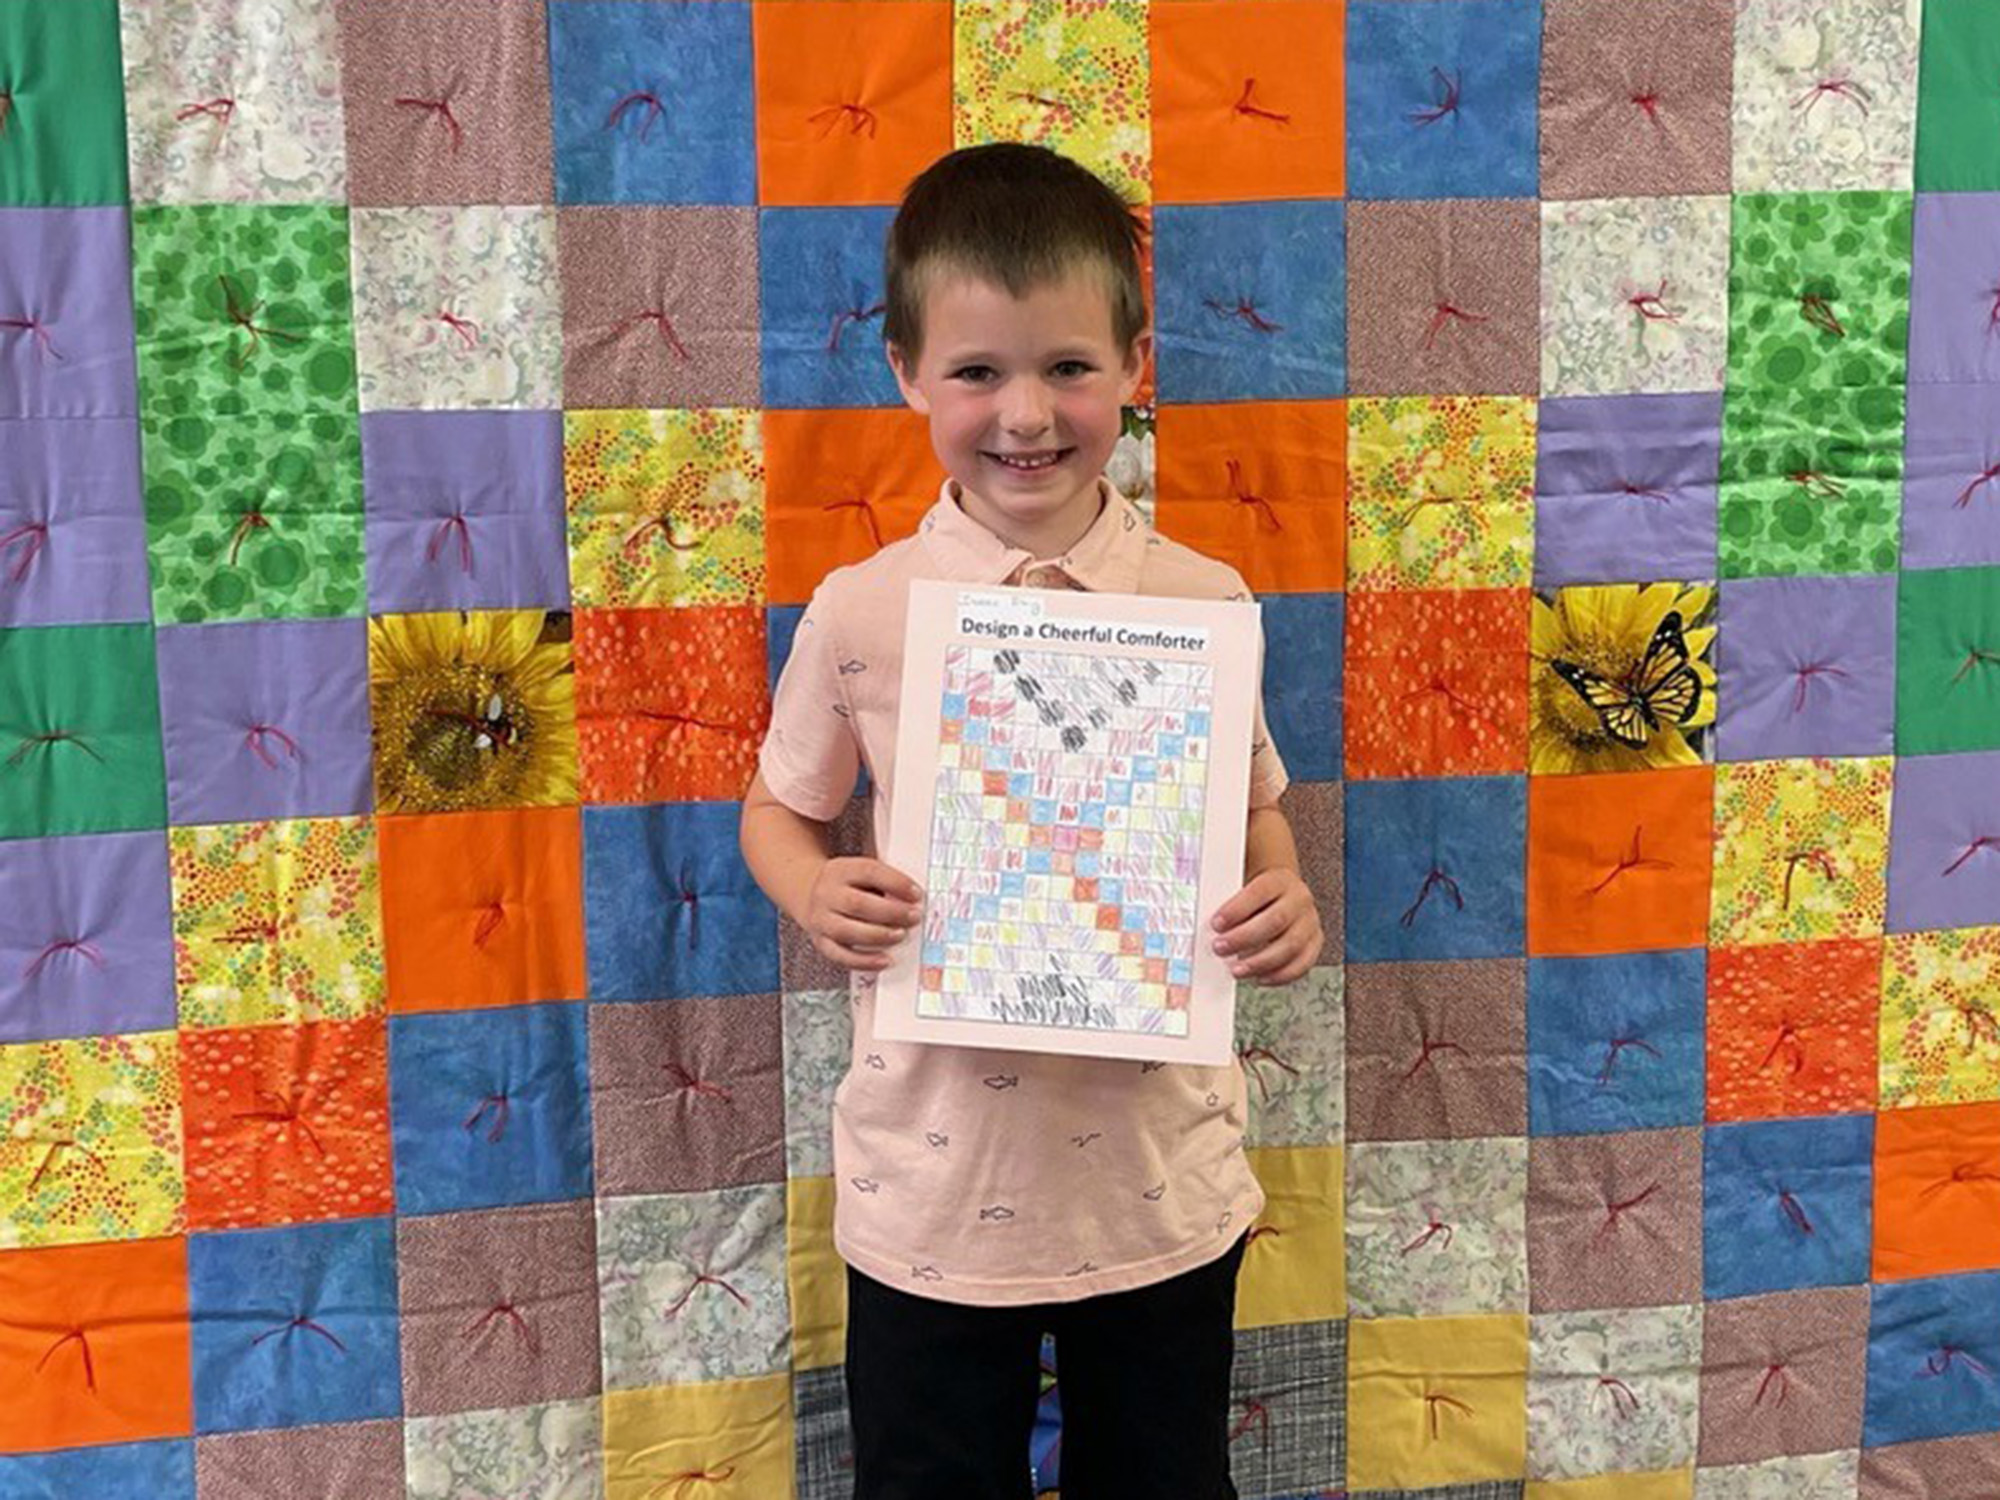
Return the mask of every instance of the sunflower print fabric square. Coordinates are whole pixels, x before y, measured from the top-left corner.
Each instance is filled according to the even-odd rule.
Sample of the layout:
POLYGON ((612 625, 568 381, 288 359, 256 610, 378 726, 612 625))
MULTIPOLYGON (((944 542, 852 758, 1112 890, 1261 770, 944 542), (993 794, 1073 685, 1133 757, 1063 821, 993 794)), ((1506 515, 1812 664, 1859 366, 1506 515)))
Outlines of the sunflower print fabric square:
POLYGON ((578 606, 609 608, 642 606, 758 604, 764 602, 764 456, 761 417, 753 410, 704 409, 684 411, 582 411, 565 413, 564 475, 573 597, 578 606))
POLYGON ((232 1026, 266 1022, 352 1018, 381 1012, 385 996, 378 861, 372 819, 346 818, 175 828, 169 831, 179 1018, 184 1027, 232 1026))
POLYGON ((148 1238, 180 1233, 184 1226, 180 1091, 176 1037, 171 1033, 142 1033, 0 1047, 0 1228, 0 1248, 148 1238))
POLYGON ((1381 400, 1357 399, 1349 404, 1349 505, 1348 586, 1355 591, 1375 589, 1509 588, 1527 585, 1532 575, 1532 523, 1535 476, 1535 402, 1526 398, 1412 397, 1381 400))
POLYGON ((1645 585, 1580 586, 1536 594, 1531 623, 1530 770, 1546 774, 1647 770, 1711 760, 1717 677, 1711 657, 1716 634, 1712 586, 1662 582, 1645 585))
POLYGON ((1881 935, 1886 911, 1886 869, 1893 763, 1887 756, 1855 759, 1749 762, 1716 768, 1715 856, 1709 941, 1716 944, 1751 944, 1881 935))
POLYGON ((369 646, 377 811, 387 813, 570 804, 577 800, 575 693, 568 613, 523 610, 393 615, 370 619, 369 646))
POLYGON ((962 147, 996 140, 1025 141, 1048 146, 1087 166, 1133 203, 1150 200, 1151 156, 1146 8, 1139 0, 1100 0, 1087 6, 1055 0, 962 0, 955 13, 954 144, 962 147))
POLYGON ((2000 1096, 2000 976, 2000 927, 1989 926, 1930 932, 1892 934, 1885 940, 1882 971, 1880 1092, 1882 1108, 1984 1102, 2000 1096))

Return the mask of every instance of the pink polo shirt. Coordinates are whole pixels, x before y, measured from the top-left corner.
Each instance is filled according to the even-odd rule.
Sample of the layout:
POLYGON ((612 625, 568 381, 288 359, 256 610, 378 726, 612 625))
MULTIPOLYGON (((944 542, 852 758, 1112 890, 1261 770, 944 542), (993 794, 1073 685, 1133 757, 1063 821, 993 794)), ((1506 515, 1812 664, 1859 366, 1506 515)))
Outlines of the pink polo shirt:
MULTIPOLYGON (((1062 1301, 1149 1285, 1221 1256, 1261 1210, 1265 1199, 1242 1153, 1247 1097, 1241 1065, 1198 1067, 877 1041, 873 1029, 873 975, 853 976, 854 1052, 834 1101, 835 1247, 861 1273, 909 1292, 954 1302, 996 1305, 1062 1301)), ((772 796, 805 817, 827 822, 845 808, 862 762, 873 781, 872 849, 886 846, 909 582, 919 578, 1196 598, 1249 599, 1236 570, 1159 535, 1107 480, 1099 519, 1065 556, 1040 564, 962 512, 948 479, 915 534, 823 579, 804 614, 779 683, 759 766, 772 796)), ((1288 779, 1264 723, 1260 696, 1253 741, 1250 804, 1275 804, 1288 779)))

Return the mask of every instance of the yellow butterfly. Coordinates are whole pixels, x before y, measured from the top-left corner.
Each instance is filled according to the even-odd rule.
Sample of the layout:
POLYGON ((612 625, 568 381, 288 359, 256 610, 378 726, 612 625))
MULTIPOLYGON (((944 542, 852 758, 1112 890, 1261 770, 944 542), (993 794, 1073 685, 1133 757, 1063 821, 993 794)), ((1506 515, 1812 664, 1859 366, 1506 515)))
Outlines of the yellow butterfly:
POLYGON ((1615 682, 1588 668, 1559 659, 1551 659, 1550 668, 1596 712, 1606 733, 1621 744, 1635 749, 1644 747, 1663 723, 1685 724, 1694 717, 1701 703, 1702 685, 1690 662, 1680 611, 1670 611, 1661 619, 1636 670, 1615 682))

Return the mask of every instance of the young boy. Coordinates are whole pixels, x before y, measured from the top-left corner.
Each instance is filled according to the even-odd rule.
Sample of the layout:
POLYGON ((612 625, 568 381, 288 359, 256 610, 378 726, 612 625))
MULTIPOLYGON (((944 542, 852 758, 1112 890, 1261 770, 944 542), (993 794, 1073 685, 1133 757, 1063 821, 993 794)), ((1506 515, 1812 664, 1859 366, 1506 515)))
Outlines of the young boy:
MULTIPOLYGON (((948 480, 915 535, 826 576, 801 620, 741 822, 743 856, 761 887, 853 981, 854 1053, 834 1100, 835 1242, 848 1267, 847 1382, 855 1440, 856 1500, 1025 1500, 1042 1331, 1055 1333, 1064 1405, 1064 1500, 1221 1500, 1230 1496, 1227 1426, 1235 1275, 1263 1196, 1242 1153, 1246 1093, 1240 1066, 1195 1067, 883 1042, 873 1036, 874 975, 918 923, 922 893, 910 876, 874 858, 830 858, 826 824, 848 803, 861 762, 873 776, 873 851, 886 842, 908 586, 916 578, 1204 598, 1249 598, 1236 571, 1157 535, 1102 475, 1149 352, 1138 260, 1140 228, 1123 202, 1090 172, 1043 148, 1003 143, 952 152, 913 180, 887 237, 885 344, 904 399, 924 417, 948 480)), ((1214 914, 1212 942, 1238 975, 1276 985, 1304 975, 1321 950, 1320 926, 1278 798, 1287 781, 1259 707, 1254 739, 1244 887, 1214 914)))

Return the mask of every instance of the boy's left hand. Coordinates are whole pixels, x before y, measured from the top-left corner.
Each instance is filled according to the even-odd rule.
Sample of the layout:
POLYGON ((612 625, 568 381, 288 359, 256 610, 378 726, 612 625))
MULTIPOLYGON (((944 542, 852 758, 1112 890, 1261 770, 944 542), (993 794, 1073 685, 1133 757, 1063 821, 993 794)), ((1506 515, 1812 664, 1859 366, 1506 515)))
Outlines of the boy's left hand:
POLYGON ((1234 976, 1268 985, 1286 984, 1304 975, 1317 959, 1324 943, 1316 902, 1297 871, 1287 868, 1262 870, 1217 910, 1212 923, 1217 932, 1212 947, 1227 960, 1234 976))

